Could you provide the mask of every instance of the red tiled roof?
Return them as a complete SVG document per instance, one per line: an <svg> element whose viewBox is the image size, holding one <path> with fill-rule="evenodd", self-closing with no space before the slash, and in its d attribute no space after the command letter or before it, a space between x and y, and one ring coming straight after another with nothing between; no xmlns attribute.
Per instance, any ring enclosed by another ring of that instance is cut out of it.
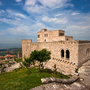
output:
<svg viewBox="0 0 90 90"><path fill-rule="evenodd" d="M16 57L16 55L12 55L8 54L4 56L6 58L13 57L11 58Z"/></svg>
<svg viewBox="0 0 90 90"><path fill-rule="evenodd" d="M0 56L0 59L3 59L4 57L5 56Z"/></svg>

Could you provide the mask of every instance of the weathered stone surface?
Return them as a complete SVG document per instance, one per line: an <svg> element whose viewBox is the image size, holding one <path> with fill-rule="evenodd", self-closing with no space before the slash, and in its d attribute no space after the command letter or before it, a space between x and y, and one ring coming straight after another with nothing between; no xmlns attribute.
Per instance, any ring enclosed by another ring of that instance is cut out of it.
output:
<svg viewBox="0 0 90 90"><path fill-rule="evenodd" d="M5 68L5 72L9 72L15 69L15 68L19 68L21 66L20 63L15 63L17 64L12 65L9 67Z"/></svg>
<svg viewBox="0 0 90 90"><path fill-rule="evenodd" d="M79 67L79 77L84 80L85 83L90 84L90 61L89 61L85 63L84 63L80 69Z"/></svg>
<svg viewBox="0 0 90 90"><path fill-rule="evenodd" d="M41 80L43 84L54 82L66 84L70 84L74 82L78 79L78 76L75 76L75 75L69 79L61 79L52 77L48 78L42 78Z"/></svg>
<svg viewBox="0 0 90 90"><path fill-rule="evenodd" d="M90 86L89 85L85 85L85 83L79 82L80 83L76 82L72 84L64 84L58 83L52 82L54 83L44 84L43 85L30 89L31 90L89 90L90 88Z"/></svg>
<svg viewBox="0 0 90 90"><path fill-rule="evenodd" d="M61 30L47 31L46 29L42 29L41 31L36 34L41 36L39 37L41 38L37 38L38 42L32 42L31 38L30 40L22 40L22 56L23 60L25 55L26 58L29 57L30 53L35 50L40 50L44 48L45 48L49 51L51 51L51 58L47 63L45 66L45 67L50 69L53 70L54 70L54 65L56 64L57 71L60 72L61 72L66 75L68 74L72 74L72 76L75 72L75 69L81 67L83 63L87 62L89 60L90 62L90 55L88 55L87 50L90 50L90 41L76 40L72 40L72 37L65 36L65 32ZM67 58L67 54L66 51L69 50L69 58ZM62 55L61 51L64 50L64 57L62 57ZM63 33L63 36L59 36L60 33ZM46 38L46 34L48 34L47 36ZM46 40L46 42L43 41ZM67 39L68 37L68 41Z"/></svg>

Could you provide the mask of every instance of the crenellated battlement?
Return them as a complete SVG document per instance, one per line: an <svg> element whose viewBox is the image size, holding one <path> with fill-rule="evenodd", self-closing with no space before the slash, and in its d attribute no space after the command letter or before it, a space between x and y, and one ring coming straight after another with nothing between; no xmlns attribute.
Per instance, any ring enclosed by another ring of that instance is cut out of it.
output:
<svg viewBox="0 0 90 90"><path fill-rule="evenodd" d="M22 41L23 45L25 43L32 43L32 39L23 39Z"/></svg>
<svg viewBox="0 0 90 90"><path fill-rule="evenodd" d="M37 32L37 42L48 42L59 41L63 40L61 41L69 41L73 40L73 37L71 36L65 36L65 31L61 30L51 30L47 31L47 29L41 29L41 31L39 32Z"/></svg>
<svg viewBox="0 0 90 90"><path fill-rule="evenodd" d="M61 30L47 31L47 29L41 29L41 31L39 32L37 32L37 42L32 42L32 39L23 39L22 42L22 57L24 61L24 56L27 57L29 57L31 52L35 50L41 50L45 48L49 51L51 52L51 60L48 61L46 65L46 67L51 69L53 70L55 63L57 68L58 68L58 72L73 73L75 72L75 68L78 68L83 65L82 64L88 60L90 60L90 40L73 40L73 37L71 36L65 36L65 31Z"/></svg>

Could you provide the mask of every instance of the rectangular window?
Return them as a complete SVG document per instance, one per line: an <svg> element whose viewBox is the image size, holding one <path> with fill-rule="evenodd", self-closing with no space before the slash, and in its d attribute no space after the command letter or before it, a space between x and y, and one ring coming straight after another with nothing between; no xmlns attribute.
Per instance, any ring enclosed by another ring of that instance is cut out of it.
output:
<svg viewBox="0 0 90 90"><path fill-rule="evenodd" d="M59 36L63 36L65 34L63 33L59 33Z"/></svg>
<svg viewBox="0 0 90 90"><path fill-rule="evenodd" d="M48 34L44 34L45 37L48 37Z"/></svg>
<svg viewBox="0 0 90 90"><path fill-rule="evenodd" d="M40 35L36 36L39 38L40 38Z"/></svg>

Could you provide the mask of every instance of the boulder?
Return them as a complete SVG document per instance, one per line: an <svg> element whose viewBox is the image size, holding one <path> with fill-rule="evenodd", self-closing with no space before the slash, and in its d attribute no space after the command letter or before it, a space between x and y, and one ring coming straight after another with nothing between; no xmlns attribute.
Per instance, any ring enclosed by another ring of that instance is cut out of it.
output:
<svg viewBox="0 0 90 90"><path fill-rule="evenodd" d="M69 79L61 79L53 77L47 78L42 78L41 80L42 84L51 83L49 82L54 82L66 84L70 84L74 82L78 79L78 76L75 75Z"/></svg>

